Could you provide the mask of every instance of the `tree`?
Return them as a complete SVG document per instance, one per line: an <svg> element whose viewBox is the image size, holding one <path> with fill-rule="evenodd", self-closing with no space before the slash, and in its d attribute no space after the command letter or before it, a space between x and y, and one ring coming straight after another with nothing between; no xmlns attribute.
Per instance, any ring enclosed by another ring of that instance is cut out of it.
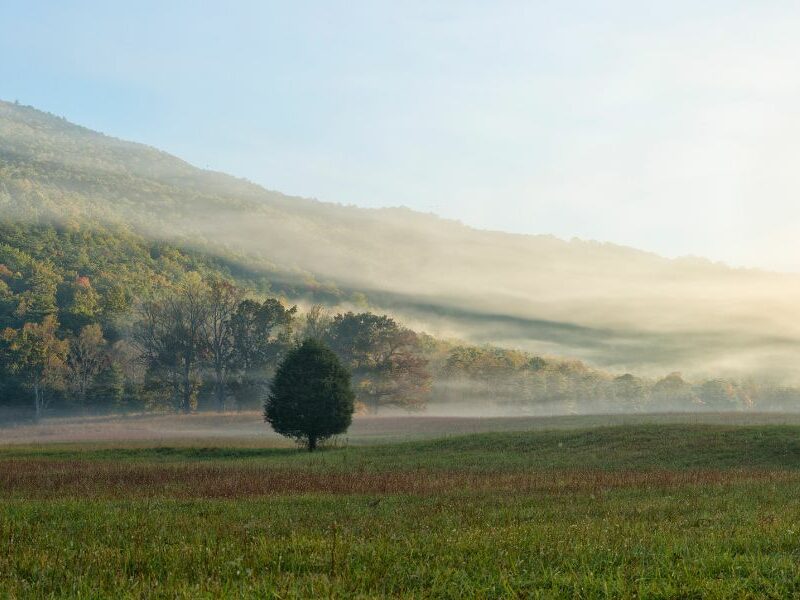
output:
<svg viewBox="0 0 800 600"><path fill-rule="evenodd" d="M175 331L174 338L181 368L181 388L180 409L187 413L192 409L193 399L196 387L194 377L201 364L203 353L207 348L204 336L204 325L208 315L208 306L206 302L207 287L197 273L189 273L178 287L177 293L168 299L168 311Z"/></svg>
<svg viewBox="0 0 800 600"><path fill-rule="evenodd" d="M262 303L249 299L240 302L232 319L231 325L234 338L234 363L239 375L236 390L237 399L240 406L257 398L261 401L260 391L266 384L270 369L276 367L279 360L290 344L292 324L297 307L287 308L276 298L269 298Z"/></svg>
<svg viewBox="0 0 800 600"><path fill-rule="evenodd" d="M47 406L47 390L58 385L68 350L68 343L57 337L58 322L53 315L48 315L39 323L25 323L21 329L17 330L9 328L2 333L5 344L4 361L8 366L11 373L21 378L33 395L35 419L39 420Z"/></svg>
<svg viewBox="0 0 800 600"><path fill-rule="evenodd" d="M13 324L15 319L14 312L18 305L18 301L10 285L14 280L14 275L5 264L0 263L0 323L4 326Z"/></svg>
<svg viewBox="0 0 800 600"><path fill-rule="evenodd" d="M133 333L133 339L140 352L140 358L147 367L147 380L153 390L169 389L175 406L178 410L189 413L192 409L199 381L199 371L207 346L204 332L208 311L206 299L207 287L197 273L190 273L173 292L142 304L140 319Z"/></svg>
<svg viewBox="0 0 800 600"><path fill-rule="evenodd" d="M694 393L692 385L685 381L679 372L673 372L655 382L652 388L652 397L659 405L658 409L671 408L677 408L685 410L690 409L700 402Z"/></svg>
<svg viewBox="0 0 800 600"><path fill-rule="evenodd" d="M42 263L36 263L33 267L28 290L22 296L17 311L20 317L24 317L30 321L39 321L50 315L56 315L58 311L56 296L59 278L50 264Z"/></svg>
<svg viewBox="0 0 800 600"><path fill-rule="evenodd" d="M527 357L520 353L490 346L480 347L466 347L460 346L452 349L448 356L444 366L445 373L449 376L455 378L465 378L469 380L473 393L484 398L503 396L517 396L518 390L513 389L513 380L526 365Z"/></svg>
<svg viewBox="0 0 800 600"><path fill-rule="evenodd" d="M76 331L82 327L95 321L100 311L99 303L100 297L93 287L90 278L86 276L79 276L66 286L65 293L67 297L62 301L65 308L62 312L62 324L67 328Z"/></svg>
<svg viewBox="0 0 800 600"><path fill-rule="evenodd" d="M179 409L181 372L175 328L164 299L158 298L144 301L139 308L139 318L132 331L132 342L137 351L137 358L144 367L144 375L145 387L153 392L156 397L168 394L170 404Z"/></svg>
<svg viewBox="0 0 800 600"><path fill-rule="evenodd" d="M127 312L130 307L130 299L127 292L123 286L118 283L114 283L105 293L100 300L100 308L103 315L107 320Z"/></svg>
<svg viewBox="0 0 800 600"><path fill-rule="evenodd" d="M424 405L430 386L431 377L427 369L427 360L422 354L418 336L412 331L399 326L391 317L369 313L347 313L334 316L327 336L331 346L353 375L358 401L375 413L380 406L393 405L411 409Z"/></svg>
<svg viewBox="0 0 800 600"><path fill-rule="evenodd" d="M226 389L229 372L234 366L236 351L235 339L233 333L233 319L242 297L242 292L230 282L217 278L209 281L209 287L207 295L207 317L203 323L203 328L207 346L207 362L213 374L214 380L214 395L218 410L223 410L225 406Z"/></svg>
<svg viewBox="0 0 800 600"><path fill-rule="evenodd" d="M613 382L613 388L615 397L622 402L621 407L628 408L632 407L636 410L640 410L644 403L646 391L644 383L641 379L631 374L627 373L614 378Z"/></svg>
<svg viewBox="0 0 800 600"><path fill-rule="evenodd" d="M739 408L737 392L735 387L732 383L722 379L707 380L699 387L698 394L703 404L709 407L718 410L729 410Z"/></svg>
<svg viewBox="0 0 800 600"><path fill-rule="evenodd" d="M105 340L100 326L95 323L83 327L78 336L70 341L69 353L66 363L66 370L69 387L81 404L85 404L87 392L93 382L95 377L103 367L106 360L105 349Z"/></svg>
<svg viewBox="0 0 800 600"><path fill-rule="evenodd" d="M119 364L115 362L110 362L96 375L87 391L86 403L94 409L103 412L128 408L125 404L125 380L123 372Z"/></svg>
<svg viewBox="0 0 800 600"><path fill-rule="evenodd" d="M350 375L333 351L319 341L309 338L299 346L289 351L277 369L264 409L264 417L277 433L284 435L304 444L309 451L315 450L320 442L334 435L345 432L351 423L354 406L354 396L350 383Z"/></svg>
<svg viewBox="0 0 800 600"><path fill-rule="evenodd" d="M305 316L305 323L302 331L303 339L311 338L321 340L323 340L328 333L332 322L332 319L326 311L323 306L319 304L314 304L308 311Z"/></svg>

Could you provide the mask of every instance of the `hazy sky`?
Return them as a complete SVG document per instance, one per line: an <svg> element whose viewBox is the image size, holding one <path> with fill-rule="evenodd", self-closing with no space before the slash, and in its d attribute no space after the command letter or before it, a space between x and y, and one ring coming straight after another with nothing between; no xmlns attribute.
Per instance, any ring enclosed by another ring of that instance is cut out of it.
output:
<svg viewBox="0 0 800 600"><path fill-rule="evenodd" d="M800 269L800 3L753 0L642 2L366 1L314 2L216 1L57 2L0 0L0 98L30 104L107 133L157 146L203 167L231 172L282 192L365 206L403 205L459 219L477 227L614 241L670 255L697 254L737 264Z"/></svg>

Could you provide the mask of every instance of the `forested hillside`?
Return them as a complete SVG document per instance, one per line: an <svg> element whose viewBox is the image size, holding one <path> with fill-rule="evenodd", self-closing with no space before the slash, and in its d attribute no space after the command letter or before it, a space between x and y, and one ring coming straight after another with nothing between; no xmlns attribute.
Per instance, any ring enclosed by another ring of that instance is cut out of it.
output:
<svg viewBox="0 0 800 600"><path fill-rule="evenodd" d="M652 374L679 369L699 377L722 373L733 376L769 375L794 382L800 337L800 326L792 317L800 298L800 277L734 269L699 259L668 260L655 255L609 244L474 230L460 224L405 209L370 210L286 196L223 174L203 171L155 149L104 136L28 107L0 102L0 204L3 214L15 220L49 219L66 225L112 223L151 239L161 240L223 258L297 297L329 303L369 304L438 335L576 357L617 370L633 369Z"/></svg>
<svg viewBox="0 0 800 600"><path fill-rule="evenodd" d="M34 411L186 410L259 407L270 374L286 347L307 334L324 338L355 374L362 411L393 405L412 410L432 406L455 411L586 412L657 409L792 407L798 395L792 388L764 383L770 373L788 382L797 326L784 318L799 289L796 277L734 270L700 261L674 261L611 245L476 231L452 222L402 209L368 210L288 197L226 175L202 171L155 149L106 137L31 108L0 102L0 328L3 332L2 404L12 418ZM196 318L201 335L182 337L187 317ZM203 300L190 313L190 298ZM216 339L210 318L217 310ZM768 310L753 308L766 297ZM670 370L688 371L688 381Z"/></svg>
<svg viewBox="0 0 800 600"><path fill-rule="evenodd" d="M473 230L460 224L404 209L371 210L284 196L239 179L198 169L155 149L107 137L31 108L0 102L0 208L8 218L30 222L52 221L71 226L111 222L146 237L219 257L295 297L356 307L368 300L370 307L390 311L408 323L438 335L576 357L617 370L635 370L652 374L678 369L696 376L770 376L783 381L797 381L794 366L800 358L800 325L792 318L800 296L800 277L734 269L699 259L672 260L610 244Z"/></svg>

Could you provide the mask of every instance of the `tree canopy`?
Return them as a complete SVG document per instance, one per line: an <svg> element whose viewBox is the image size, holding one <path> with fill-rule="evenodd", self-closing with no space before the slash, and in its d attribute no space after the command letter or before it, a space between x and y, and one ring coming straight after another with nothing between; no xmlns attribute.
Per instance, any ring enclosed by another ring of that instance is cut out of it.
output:
<svg viewBox="0 0 800 600"><path fill-rule="evenodd" d="M300 345L290 350L279 366L272 382L270 393L264 407L264 418L276 432L301 442L310 451L315 450L319 443L334 435L344 433L351 423L354 407L354 396L350 383L350 374L333 351L319 341L309 337Z"/></svg>

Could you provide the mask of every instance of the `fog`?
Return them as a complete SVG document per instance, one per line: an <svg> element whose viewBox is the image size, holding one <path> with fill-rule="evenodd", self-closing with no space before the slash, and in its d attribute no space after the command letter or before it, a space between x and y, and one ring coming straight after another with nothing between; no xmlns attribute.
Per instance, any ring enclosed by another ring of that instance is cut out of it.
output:
<svg viewBox="0 0 800 600"><path fill-rule="evenodd" d="M263 421L259 411L234 413L204 413L187 415L78 416L46 419L36 424L24 424L13 427L3 424L0 445L36 445L46 443L87 443L99 446L123 444L127 447L150 447L157 443L175 446L229 447L232 439L240 447L291 447L292 443L271 431ZM639 423L736 424L768 424L773 425L800 424L800 415L781 412L743 412L723 413L716 412L583 415L517 415L471 410L469 406L455 415L449 412L440 413L435 405L424 415L393 414L391 410L380 416L356 416L348 433L328 442L336 446L370 444L483 432L532 430L548 430L564 428L630 425Z"/></svg>
<svg viewBox="0 0 800 600"><path fill-rule="evenodd" d="M369 308L389 311L414 328L439 336L520 348L533 352L576 357L607 368L655 374L678 370L691 376L756 374L794 381L800 338L797 308L800 304L800 276L730 268L698 259L672 260L608 244L478 231L450 221L402 210L370 210L315 204L304 210L258 206L239 211L211 210L181 224L212 248L219 245L297 273L298 280L309 274L319 281L366 293Z"/></svg>

